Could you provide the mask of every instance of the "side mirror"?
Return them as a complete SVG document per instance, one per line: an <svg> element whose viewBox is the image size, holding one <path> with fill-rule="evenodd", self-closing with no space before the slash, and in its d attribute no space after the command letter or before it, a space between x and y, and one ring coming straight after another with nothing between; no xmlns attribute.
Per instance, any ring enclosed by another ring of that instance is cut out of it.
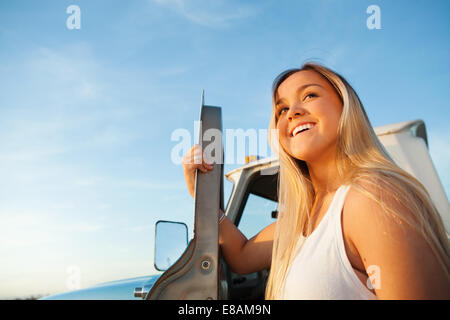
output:
<svg viewBox="0 0 450 320"><path fill-rule="evenodd" d="M169 221L160 220L156 222L155 233L155 252L154 265L157 270L164 271L168 269L171 265L177 261L186 249L188 242L188 229L185 223Z"/></svg>

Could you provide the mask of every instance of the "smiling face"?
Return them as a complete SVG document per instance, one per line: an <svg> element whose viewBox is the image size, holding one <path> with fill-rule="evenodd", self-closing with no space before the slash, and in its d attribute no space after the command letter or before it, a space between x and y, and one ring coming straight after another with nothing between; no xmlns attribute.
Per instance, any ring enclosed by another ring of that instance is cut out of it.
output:
<svg viewBox="0 0 450 320"><path fill-rule="evenodd" d="M275 108L277 123L276 127L279 131L279 140L280 144L288 154L297 159L309 162L319 159L324 156L331 156L335 151L338 125L342 110L342 103L339 96L332 85L322 76L315 71L309 70L303 70L294 73L284 80L278 87L275 98Z"/></svg>

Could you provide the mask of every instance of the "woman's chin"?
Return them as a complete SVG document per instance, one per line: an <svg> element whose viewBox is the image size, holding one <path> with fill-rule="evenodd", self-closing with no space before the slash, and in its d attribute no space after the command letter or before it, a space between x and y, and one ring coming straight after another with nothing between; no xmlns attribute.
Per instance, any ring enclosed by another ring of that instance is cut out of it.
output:
<svg viewBox="0 0 450 320"><path fill-rule="evenodd" d="M296 159L299 160L305 161L309 161L314 158L314 155L312 153L302 149L303 150L293 150L293 152L289 154Z"/></svg>
<svg viewBox="0 0 450 320"><path fill-rule="evenodd" d="M284 149L290 156L296 159L308 162L312 161L315 159L317 159L324 150L317 145L317 143L302 143L304 144L296 143L292 143L285 146Z"/></svg>

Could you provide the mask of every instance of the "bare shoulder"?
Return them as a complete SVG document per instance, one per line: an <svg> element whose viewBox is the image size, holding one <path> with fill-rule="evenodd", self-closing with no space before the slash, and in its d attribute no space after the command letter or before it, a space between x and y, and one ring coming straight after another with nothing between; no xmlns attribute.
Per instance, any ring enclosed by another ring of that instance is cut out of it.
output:
<svg viewBox="0 0 450 320"><path fill-rule="evenodd" d="M345 201L343 218L351 239L357 242L359 246L369 246L376 250L379 246L376 245L377 241L385 241L390 244L399 243L408 243L408 248L413 248L416 244L419 245L425 240L415 230L412 226L418 224L419 220L413 212L393 195L392 191L388 189L382 189L371 184L365 183L361 185L367 192L362 191L357 186L352 186L349 190Z"/></svg>
<svg viewBox="0 0 450 320"><path fill-rule="evenodd" d="M407 208L393 198L388 190L382 190L367 184L362 185L370 194L365 193L355 186L351 186L347 194L344 206L344 219L352 238L359 239L357 238L366 239L369 237L362 236L368 232L382 232L378 236L387 235L387 229L395 228L394 232L399 232L406 227L403 220L414 220L414 214L408 211ZM385 207L384 206L377 200L383 199ZM386 207L390 207L392 211L388 211ZM407 233L401 232L405 235Z"/></svg>
<svg viewBox="0 0 450 320"><path fill-rule="evenodd" d="M345 235L356 249L366 270L371 266L376 266L375 270L379 270L381 277L381 288L375 288L378 298L395 299L407 298L412 299L450 297L450 284L448 278L433 252L425 237L412 226L418 222L415 214L393 196L390 190L382 190L373 185L365 184L364 188L368 190L370 194L361 191L356 187L352 186L347 194L343 210L343 226L346 231ZM383 204L378 200L383 199Z"/></svg>

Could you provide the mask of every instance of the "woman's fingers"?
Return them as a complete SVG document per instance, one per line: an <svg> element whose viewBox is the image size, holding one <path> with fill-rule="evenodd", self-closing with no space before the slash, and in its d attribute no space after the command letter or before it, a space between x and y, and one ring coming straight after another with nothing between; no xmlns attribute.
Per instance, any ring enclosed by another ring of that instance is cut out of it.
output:
<svg viewBox="0 0 450 320"><path fill-rule="evenodd" d="M204 170L212 170L213 168L213 164L203 155L202 148L198 145L194 145L191 149L191 155L192 153L191 159L192 163L193 163L195 168L199 169L203 172L207 172Z"/></svg>
<svg viewBox="0 0 450 320"><path fill-rule="evenodd" d="M209 164L204 161L203 160L202 164L200 164L196 165L196 169L197 168L203 172L205 172L209 171L213 169L213 165Z"/></svg>

